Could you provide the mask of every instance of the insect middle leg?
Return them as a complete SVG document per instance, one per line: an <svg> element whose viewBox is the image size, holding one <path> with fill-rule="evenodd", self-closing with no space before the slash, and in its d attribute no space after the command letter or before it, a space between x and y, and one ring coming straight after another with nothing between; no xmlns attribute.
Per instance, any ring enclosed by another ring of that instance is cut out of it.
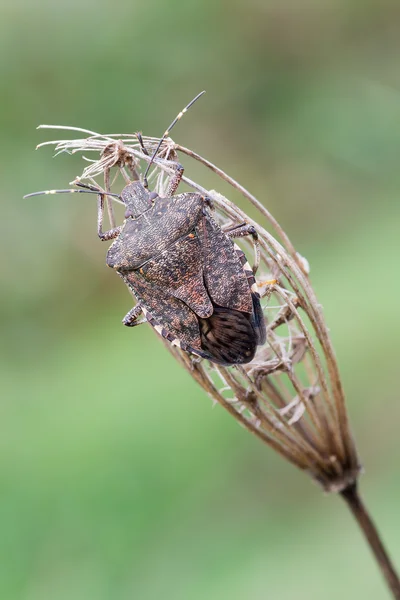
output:
<svg viewBox="0 0 400 600"><path fill-rule="evenodd" d="M260 262L260 249L258 239L258 234L254 226L244 223L242 224L223 232L232 239L247 236L252 236L253 245L255 254L254 263L252 269L254 276L258 269Z"/></svg>

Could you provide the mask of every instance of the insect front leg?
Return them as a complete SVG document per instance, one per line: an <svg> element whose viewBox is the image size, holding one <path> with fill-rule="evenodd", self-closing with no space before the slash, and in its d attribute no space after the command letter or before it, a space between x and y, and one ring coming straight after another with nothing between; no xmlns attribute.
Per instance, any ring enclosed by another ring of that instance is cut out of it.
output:
<svg viewBox="0 0 400 600"><path fill-rule="evenodd" d="M163 164L174 170L174 172L169 178L166 190L161 193L165 197L170 197L174 195L178 188L183 176L184 171L184 167L179 163L175 161L162 158L162 159L158 158L155 162L157 164Z"/></svg>
<svg viewBox="0 0 400 600"><path fill-rule="evenodd" d="M101 241L105 241L113 239L117 237L121 232L123 226L114 227L107 231L103 232L103 223L105 203L104 194L100 193L98 195L98 235Z"/></svg>
<svg viewBox="0 0 400 600"><path fill-rule="evenodd" d="M105 203L106 203L109 221L112 229L114 229L116 225L115 224L115 218L114 214L113 205L109 198L106 198ZM108 166L104 171L104 178L105 190L108 192L112 191L111 190L110 177L111 170Z"/></svg>
<svg viewBox="0 0 400 600"><path fill-rule="evenodd" d="M122 321L122 322L125 326L132 327L142 324L146 322L147 322L147 318L145 317L139 320L138 319L139 315L143 313L142 306L138 304L130 310L125 316Z"/></svg>
<svg viewBox="0 0 400 600"><path fill-rule="evenodd" d="M170 197L174 195L180 183L183 176L184 171L184 167L179 163L172 163L171 165L175 172L172 176L168 184L166 192L166 197Z"/></svg>
<svg viewBox="0 0 400 600"><path fill-rule="evenodd" d="M137 132L136 135L140 146L143 153L144 154L147 156L149 156L149 152L148 151L144 145L143 138L141 132Z"/></svg>
<svg viewBox="0 0 400 600"><path fill-rule="evenodd" d="M179 163L174 160L163 158L158 158L154 160L155 164L162 164L173 170L174 172L169 178L166 190L162 191L162 195L165 197L170 197L174 195L178 188L183 176L184 171L184 167ZM146 177L143 182L144 187L148 189L148 183ZM142 150L143 154L148 153L145 147L143 145ZM142 146L143 140L139 137L139 142ZM167 174L163 173L164 177Z"/></svg>
<svg viewBox="0 0 400 600"><path fill-rule="evenodd" d="M254 226L244 223L224 232L228 237L233 238L237 238L251 235L252 237L255 255L254 262L252 269L254 276L258 269L260 262L260 249L258 239L258 234Z"/></svg>

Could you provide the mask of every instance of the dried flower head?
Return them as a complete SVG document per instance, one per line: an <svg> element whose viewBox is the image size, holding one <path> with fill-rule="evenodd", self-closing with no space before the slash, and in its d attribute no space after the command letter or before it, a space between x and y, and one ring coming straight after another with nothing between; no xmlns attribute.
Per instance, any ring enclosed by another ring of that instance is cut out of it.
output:
<svg viewBox="0 0 400 600"><path fill-rule="evenodd" d="M340 492L348 503L365 533L396 598L400 598L400 583L373 525L359 499L356 483L361 468L350 429L337 362L323 314L310 282L308 262L294 248L286 233L263 205L241 185L219 168L199 155L167 138L162 143L149 181L150 187L162 197L172 171L171 162L188 156L213 172L237 191L258 210L260 220L254 221L228 198L217 191L205 188L185 175L182 180L191 188L211 198L215 208L215 218L223 229L245 223L253 225L258 233L258 241L241 238L240 242L250 263L253 255L253 268L260 291L267 329L267 340L249 364L224 367L190 355L163 340L170 351L215 402L219 403L246 428L294 465L310 474L328 492ZM54 129L63 129L83 133L85 138L44 142L54 145L57 153L93 152L99 155L94 160L84 159L90 162L78 179L99 185L95 178L104 177L104 189L109 191L114 181L110 181L110 170L115 167L117 176L120 172L125 181L139 178L140 164L147 164L160 139L133 134L101 134L73 127L41 126ZM110 226L115 227L112 207L108 198Z"/></svg>
<svg viewBox="0 0 400 600"><path fill-rule="evenodd" d="M184 155L200 162L242 193L260 211L260 217L271 227L271 232L267 231L224 196L215 190L207 190L187 177L182 178L190 187L212 198L215 208L215 216L223 229L245 222L255 226L259 237L258 244L242 238L243 248L249 259L252 253L267 326L267 342L258 351L253 361L245 366L223 367L192 357L167 343L168 348L214 400L220 404L249 430L298 467L308 472L328 491L340 491L356 480L360 467L350 430L337 363L322 312L309 280L309 267L307 261L296 252L288 237L266 208L232 178L197 154L167 139L161 146L150 186L161 196L165 191L171 166L167 163ZM98 152L101 156L86 167L79 179L94 182L96 177L106 174L105 189L109 186L109 170L114 167L123 174L125 180L138 177L139 160L148 161L159 139L133 135L102 135L83 130L89 136L81 139L45 142L56 145L56 152Z"/></svg>

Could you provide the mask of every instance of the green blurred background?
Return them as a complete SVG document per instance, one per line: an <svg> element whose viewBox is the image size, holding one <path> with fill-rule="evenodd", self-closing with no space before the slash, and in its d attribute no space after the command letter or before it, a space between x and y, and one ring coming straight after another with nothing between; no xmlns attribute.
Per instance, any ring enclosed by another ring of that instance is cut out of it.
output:
<svg viewBox="0 0 400 600"><path fill-rule="evenodd" d="M52 137L52 132L34 131L39 122L75 125L103 132L140 130L158 136L184 104L203 88L207 93L176 128L172 137L218 163L259 197L284 226L300 252L310 260L313 281L331 328L343 377L353 425L366 472L362 481L365 497L396 563L400 565L399 319L400 129L400 3L382 0L203 1L14 1L1 1L0 18L2 245L1 253L0 598L6 600L243 600L388 599L389 595L355 524L338 498L326 496L304 476L248 435L220 408L211 409L211 401L179 367L148 327L130 330L119 323L132 304L126 288L105 263L106 246L97 241L95 200L89 196L43 197L22 201L24 193L65 186L83 169L79 156L53 159L50 147L34 152L36 144ZM202 174L205 187L216 187L215 178Z"/></svg>

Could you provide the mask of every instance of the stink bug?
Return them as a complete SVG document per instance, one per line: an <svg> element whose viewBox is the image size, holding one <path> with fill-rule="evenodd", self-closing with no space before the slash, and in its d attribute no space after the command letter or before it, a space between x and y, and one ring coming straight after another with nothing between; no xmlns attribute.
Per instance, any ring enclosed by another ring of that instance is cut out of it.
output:
<svg viewBox="0 0 400 600"><path fill-rule="evenodd" d="M122 278L138 302L124 317L123 324L132 327L148 321L162 337L183 350L222 365L244 364L252 361L258 345L265 343L266 330L257 287L253 272L242 251L231 239L251 234L256 242L257 234L253 226L243 224L224 232L211 214L212 201L207 197L195 192L175 193L183 176L183 167L177 163L171 163L175 169L163 198L148 190L147 175L161 145L175 124L200 95L193 99L173 121L160 140L150 160L142 182L138 180L128 183L119 196L78 182L79 190L55 190L28 195L73 192L98 194L98 235L101 240L114 240L107 254L106 262ZM103 232L105 199L108 195L119 198L125 206L125 219L122 225ZM141 138L138 134L143 153L148 155Z"/></svg>

